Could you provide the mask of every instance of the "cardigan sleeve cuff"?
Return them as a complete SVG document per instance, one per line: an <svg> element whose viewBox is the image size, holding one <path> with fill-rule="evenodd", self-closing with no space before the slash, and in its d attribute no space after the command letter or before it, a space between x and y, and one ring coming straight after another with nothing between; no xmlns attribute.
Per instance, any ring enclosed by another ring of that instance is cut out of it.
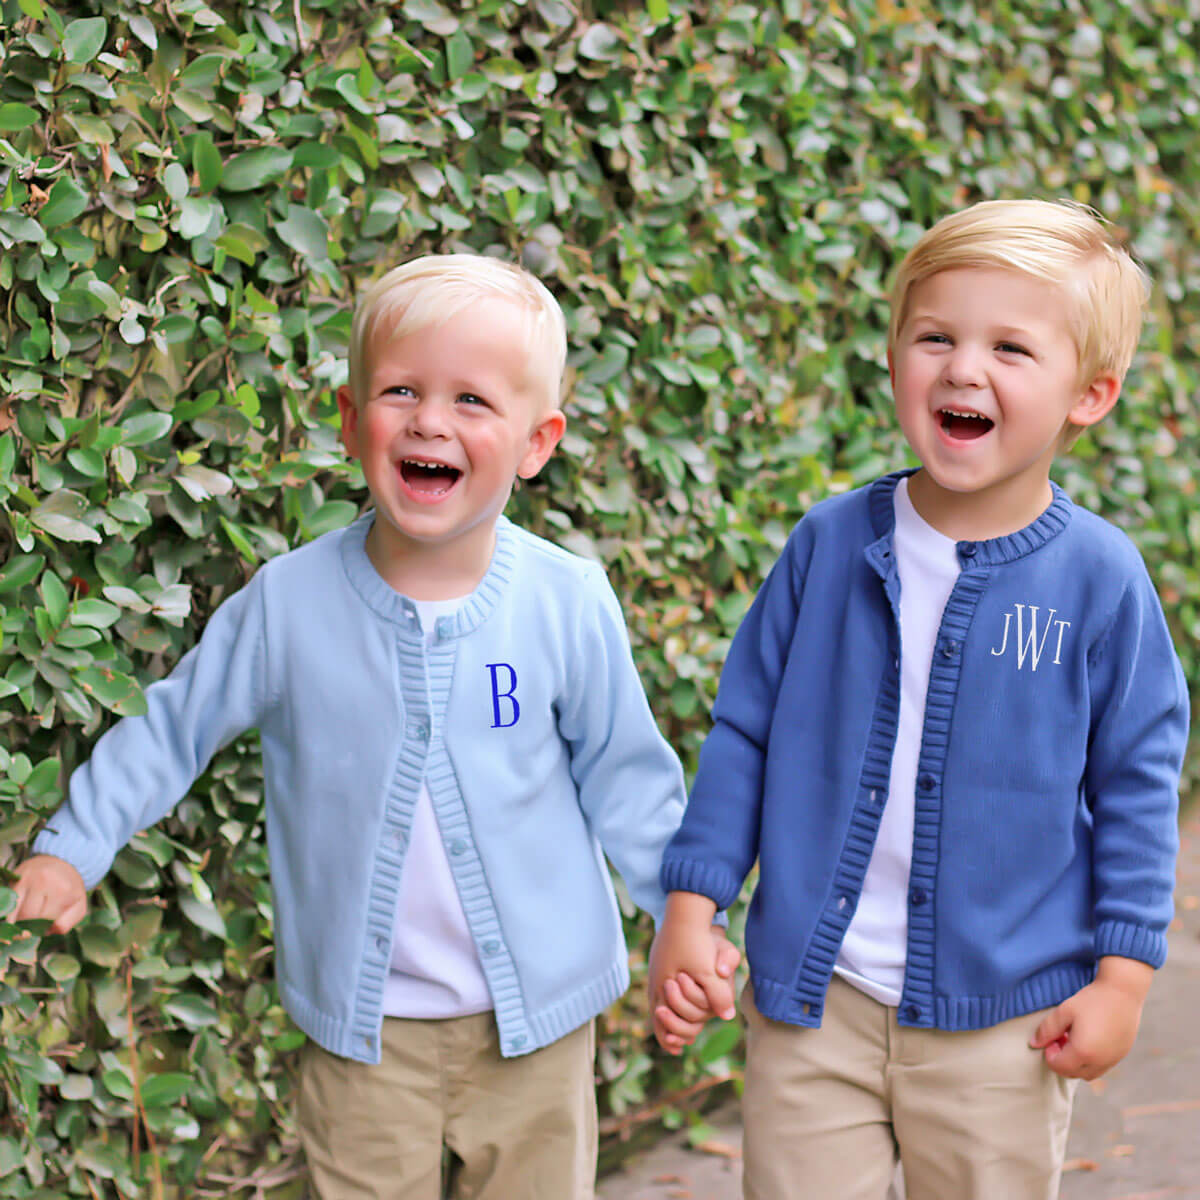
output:
<svg viewBox="0 0 1200 1200"><path fill-rule="evenodd" d="M85 837L70 829L57 830L53 817L50 824L37 835L32 846L33 853L49 855L62 859L79 871L87 890L91 890L107 873L112 864L113 855L105 849L99 849Z"/></svg>
<svg viewBox="0 0 1200 1200"><path fill-rule="evenodd" d="M706 896L713 900L719 910L725 910L735 901L740 891L740 881L733 878L729 872L718 866L687 859L664 858L659 880L665 892L686 891Z"/></svg>
<svg viewBox="0 0 1200 1200"><path fill-rule="evenodd" d="M1167 940L1165 934L1152 930L1146 926L1110 920L1101 922L1096 931L1095 940L1095 950L1097 958L1112 955L1128 958L1144 962L1155 968L1162 966L1167 956Z"/></svg>

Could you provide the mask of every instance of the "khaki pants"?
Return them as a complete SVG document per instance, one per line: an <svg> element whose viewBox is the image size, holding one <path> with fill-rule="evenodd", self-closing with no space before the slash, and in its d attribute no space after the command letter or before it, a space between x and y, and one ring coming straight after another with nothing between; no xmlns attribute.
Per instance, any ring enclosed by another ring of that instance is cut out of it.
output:
<svg viewBox="0 0 1200 1200"><path fill-rule="evenodd" d="M1041 1054L1026 1045L1042 1015L1031 1014L988 1029L957 1033L901 1027L894 1011L833 976L820 1030L766 1020L755 1008L749 986L742 994L742 1008L747 1024L747 1057L743 1103L745 1131L744 1195L747 1200L884 1200L898 1156L902 1163L908 1200L1052 1200L1057 1196L1074 1091L1073 1083L1049 1071Z"/></svg>
<svg viewBox="0 0 1200 1200"><path fill-rule="evenodd" d="M444 1194L457 1200L593 1200L598 1143L594 1081L594 1027L591 1022L542 1050L510 1060L501 1058L493 1013L443 1020L384 1019L382 1063L369 1065L334 1056L310 1042L303 1054L297 1119L309 1166L312 1194L322 1200L439 1200ZM450 1177L442 1179L443 1145L453 1153Z"/></svg>

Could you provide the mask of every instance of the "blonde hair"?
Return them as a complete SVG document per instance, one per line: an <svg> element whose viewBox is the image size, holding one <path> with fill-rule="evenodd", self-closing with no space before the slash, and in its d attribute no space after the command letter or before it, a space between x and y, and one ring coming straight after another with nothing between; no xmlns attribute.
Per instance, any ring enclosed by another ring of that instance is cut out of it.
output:
<svg viewBox="0 0 1200 1200"><path fill-rule="evenodd" d="M1111 373L1121 382L1136 350L1149 291L1149 279L1103 218L1086 206L1069 201L986 200L942 218L919 239L900 264L892 287L888 347L892 351L907 315L913 288L934 274L955 268L1008 268L1060 287L1066 296L1068 323L1079 357L1081 383L1089 383L1102 373Z"/></svg>
<svg viewBox="0 0 1200 1200"><path fill-rule="evenodd" d="M368 287L360 297L353 318L349 350L349 382L355 405L363 405L369 372L368 353L376 338L401 339L449 320L483 298L496 298L509 301L523 310L527 318L526 350L530 359L529 382L544 392L547 410L558 405L566 355L566 329L562 311L556 299L536 277L515 264L481 255L459 253L418 257L392 269Z"/></svg>

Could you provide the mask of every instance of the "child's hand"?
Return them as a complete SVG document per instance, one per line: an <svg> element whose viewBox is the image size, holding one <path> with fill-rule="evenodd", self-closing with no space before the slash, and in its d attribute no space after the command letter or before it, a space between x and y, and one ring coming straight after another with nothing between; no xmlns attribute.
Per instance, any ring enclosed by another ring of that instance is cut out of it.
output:
<svg viewBox="0 0 1200 1200"><path fill-rule="evenodd" d="M671 893L667 913L650 952L649 989L656 1039L669 1053L677 1053L694 1039L713 1012L726 1020L735 1016L733 974L741 957L720 928L710 925L716 907L710 899L690 893Z"/></svg>
<svg viewBox="0 0 1200 1200"><path fill-rule="evenodd" d="M1068 1078L1096 1079L1113 1067L1128 1053L1136 1038L1142 1009L1154 970L1147 964L1111 955L1101 959L1096 979L1059 1005L1042 1020L1030 1043L1033 1048L1044 1049L1045 1061L1056 1073Z"/></svg>
<svg viewBox="0 0 1200 1200"><path fill-rule="evenodd" d="M77 924L87 912L86 887L77 869L63 860L51 855L35 855L20 864L15 871L16 879L12 886L18 897L18 907L8 919L12 921L42 919L51 919L50 933L65 933Z"/></svg>

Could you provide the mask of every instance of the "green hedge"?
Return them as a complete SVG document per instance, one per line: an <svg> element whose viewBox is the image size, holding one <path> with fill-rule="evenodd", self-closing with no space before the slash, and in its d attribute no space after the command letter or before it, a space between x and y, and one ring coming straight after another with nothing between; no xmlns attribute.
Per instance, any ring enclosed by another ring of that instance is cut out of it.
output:
<svg viewBox="0 0 1200 1200"><path fill-rule="evenodd" d="M1129 529L1155 572L1192 683L1200 680L1196 396L1200 390L1200 114L1195 4L1004 0L996 4L604 3L409 0L400 4L98 0L53 9L43 0L0 0L0 862L15 863L97 734L190 645L211 610L267 557L352 519L362 499L361 475L340 456L334 409L354 289L408 255L464 248L521 257L563 300L572 342L568 437L547 470L514 501L515 516L564 545L604 560L625 603L642 674L663 727L692 767L730 634L792 523L816 500L907 460L889 409L884 353L886 281L897 256L940 214L980 197L1069 196L1095 204L1127 229L1156 282L1152 316L1117 416L1083 441L1057 474L1073 495ZM289 1113L296 1036L271 984L270 903L253 742L223 752L171 818L124 850L80 930L62 939L0 921L0 1197L298 1194ZM679 1121L677 1097L736 1071L736 1030L717 1028L682 1062L655 1054L637 988L605 1017L598 1069L609 1136L639 1128L644 1108ZM650 929L630 911L629 933L639 987Z"/></svg>

